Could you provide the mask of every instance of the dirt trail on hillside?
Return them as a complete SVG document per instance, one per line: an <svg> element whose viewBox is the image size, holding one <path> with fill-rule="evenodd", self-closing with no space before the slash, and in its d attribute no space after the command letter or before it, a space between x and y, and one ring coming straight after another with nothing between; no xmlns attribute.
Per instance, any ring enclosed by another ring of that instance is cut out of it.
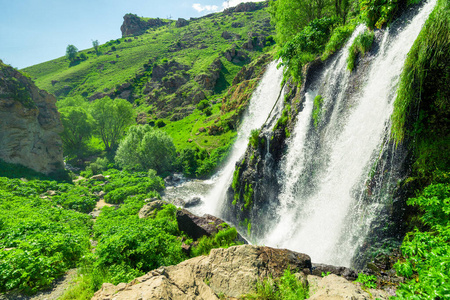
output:
<svg viewBox="0 0 450 300"><path fill-rule="evenodd" d="M0 300L55 300L61 297L66 291L70 287L74 284L74 280L77 274L77 269L71 269L62 277L57 280L53 282L52 286L48 289L40 292L35 295L31 296L24 295L11 293L0 295Z"/></svg>

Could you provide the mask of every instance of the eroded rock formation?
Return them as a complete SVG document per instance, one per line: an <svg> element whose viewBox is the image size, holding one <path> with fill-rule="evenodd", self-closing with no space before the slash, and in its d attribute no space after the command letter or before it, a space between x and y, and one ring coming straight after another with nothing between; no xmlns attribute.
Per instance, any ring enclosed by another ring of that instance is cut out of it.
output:
<svg viewBox="0 0 450 300"><path fill-rule="evenodd" d="M13 68L0 62L0 159L10 163L20 164L42 173L49 174L58 170L63 169L63 159L62 144L59 134L63 129L58 112L55 105L56 99L54 96L36 87L32 81Z"/></svg>
<svg viewBox="0 0 450 300"><path fill-rule="evenodd" d="M244 294L252 292L257 281L266 278L271 274L274 278L279 277L287 267L300 272L306 269L307 273L311 266L310 256L283 249L246 245L231 247L227 249L213 249L209 256L200 256L183 262L175 266L162 267L134 280L127 284L122 283L116 286L109 284L104 284L101 289L94 295L93 299L219 299L217 295L222 294L233 297L238 297Z"/></svg>

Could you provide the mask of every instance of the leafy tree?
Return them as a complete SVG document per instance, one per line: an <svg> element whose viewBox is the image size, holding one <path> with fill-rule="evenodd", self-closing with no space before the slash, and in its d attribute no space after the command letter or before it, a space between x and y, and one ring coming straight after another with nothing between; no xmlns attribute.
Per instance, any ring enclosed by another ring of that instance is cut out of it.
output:
<svg viewBox="0 0 450 300"><path fill-rule="evenodd" d="M272 1L270 5L270 11L272 18L272 22L275 23L277 35L276 36L277 42L281 45L293 38L298 32L310 22L316 18L320 18L324 16L326 11L331 7L331 2L328 0L308 0L304 1L294 0L280 0L276 1Z"/></svg>
<svg viewBox="0 0 450 300"><path fill-rule="evenodd" d="M84 146L86 141L91 137L94 126L94 121L91 115L84 109L82 107L68 106L60 109L61 121L64 127L64 130L61 136L63 143L64 150L68 153L72 154L80 152Z"/></svg>
<svg viewBox="0 0 450 300"><path fill-rule="evenodd" d="M106 151L110 152L116 148L119 140L123 137L126 128L135 122L135 117L132 104L123 99L117 99L113 101L110 97L104 97L104 98L97 100L92 104L91 111L96 123L96 127L104 144Z"/></svg>
<svg viewBox="0 0 450 300"><path fill-rule="evenodd" d="M66 56L69 60L70 62L74 62L76 58L77 52L78 54L78 48L71 44L67 46L66 51Z"/></svg>
<svg viewBox="0 0 450 300"><path fill-rule="evenodd" d="M172 138L166 133L160 130L154 129L148 125L141 126L134 126L130 128L127 135L119 146L115 159L118 164L122 167L131 169L144 170L153 169L160 173L170 170L175 160L175 147Z"/></svg>
<svg viewBox="0 0 450 300"><path fill-rule="evenodd" d="M99 42L98 40L94 40L93 42L92 40L92 44L97 55L98 55L100 54L99 49Z"/></svg>

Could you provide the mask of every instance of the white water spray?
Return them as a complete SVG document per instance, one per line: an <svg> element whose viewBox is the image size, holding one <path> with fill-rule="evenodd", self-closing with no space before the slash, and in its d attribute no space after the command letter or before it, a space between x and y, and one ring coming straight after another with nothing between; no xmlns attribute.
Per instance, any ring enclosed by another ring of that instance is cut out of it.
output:
<svg viewBox="0 0 450 300"><path fill-rule="evenodd" d="M324 83L318 91L307 93L303 112L298 115L298 123L289 144L289 150L282 163L282 192L279 196L280 206L278 211L279 219L272 230L259 243L271 246L287 248L309 254L314 262L319 262L349 266L355 251L367 232L367 226L376 217L376 213L369 214L366 210L359 210L361 195L365 190L364 183L390 126L390 121L396 89L406 56L437 1L430 0L420 11L407 26L394 33L386 31L378 54L371 62L361 92L342 102L346 89L346 77L345 58L348 52L345 48L323 74ZM315 133L310 117L312 110L312 100L317 92L325 99L324 110L333 102L330 120L320 134ZM350 220L360 220L359 224L349 225Z"/></svg>

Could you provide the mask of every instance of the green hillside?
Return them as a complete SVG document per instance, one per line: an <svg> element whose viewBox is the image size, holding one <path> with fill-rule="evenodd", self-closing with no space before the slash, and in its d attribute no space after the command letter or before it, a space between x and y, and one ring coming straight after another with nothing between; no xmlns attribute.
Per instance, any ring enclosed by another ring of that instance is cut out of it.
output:
<svg viewBox="0 0 450 300"><path fill-rule="evenodd" d="M240 115L266 64L272 60L274 27L270 24L270 17L266 3L257 3L249 6L248 11L237 12L233 9L196 19L178 21L142 18L132 15L127 15L132 21L144 24L159 23L158 26L150 27L142 33L113 40L99 46L97 53L94 48L79 51L75 60L71 61L65 56L23 70L33 78L37 86L52 93L60 100L76 98L80 101L92 101L106 97L113 99L124 99L133 104L137 124L156 124L173 137L178 152L188 148L203 152L201 162L210 157L217 148L225 146L234 138ZM246 94L231 111L227 102L235 101L229 87L244 83ZM100 143L95 137L88 143L101 152ZM209 163L210 167L202 173L207 173L215 163ZM86 157L93 152L84 152ZM254 68L242 68L249 65Z"/></svg>

